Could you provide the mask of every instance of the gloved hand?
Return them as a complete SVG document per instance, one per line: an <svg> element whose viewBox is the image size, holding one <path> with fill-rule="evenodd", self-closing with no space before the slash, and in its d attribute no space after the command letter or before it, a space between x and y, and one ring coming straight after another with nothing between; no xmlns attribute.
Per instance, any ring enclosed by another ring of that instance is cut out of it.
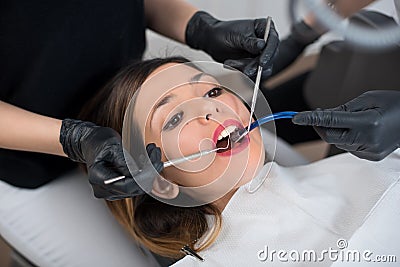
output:
<svg viewBox="0 0 400 267"><path fill-rule="evenodd" d="M134 180L131 176L124 157L121 138L117 132L110 128L97 126L90 122L85 122L77 120L65 119L62 123L60 134L60 142L66 155L74 161L86 164L90 183L93 189L95 197L110 200L114 200L132 197L136 195L144 194L143 190L138 186L135 180L151 181L155 178L157 174L154 169L159 172L163 170L163 164L161 161L161 150L153 144L148 145L146 149L153 166L149 164L142 170L138 169ZM105 186L104 181L111 178L117 177L123 175L127 178ZM130 166L136 166L135 162L130 162Z"/></svg>
<svg viewBox="0 0 400 267"><path fill-rule="evenodd" d="M272 61L277 51L279 43L279 37L276 31L273 22L272 24L267 44L265 44L264 35L267 23L266 19L244 20L222 21L218 20L206 12L198 11L190 20L187 26L185 34L186 42L189 46L195 49L200 49L208 53L215 60L240 70L250 77L256 76L258 65L261 65L264 69L263 76L270 74L272 71Z"/></svg>
<svg viewBox="0 0 400 267"><path fill-rule="evenodd" d="M322 139L331 144L335 144L339 148L347 151L361 158L376 161L381 160L396 149L400 147L400 91L369 91L343 105L333 109L299 112L293 119L294 124L315 126L315 129Z"/></svg>

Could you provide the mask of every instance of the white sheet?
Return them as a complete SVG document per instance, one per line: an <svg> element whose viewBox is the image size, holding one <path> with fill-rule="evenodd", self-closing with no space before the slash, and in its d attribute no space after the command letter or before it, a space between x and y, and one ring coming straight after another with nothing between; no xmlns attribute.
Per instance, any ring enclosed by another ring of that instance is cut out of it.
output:
<svg viewBox="0 0 400 267"><path fill-rule="evenodd" d="M128 234L117 222L109 211L104 202L93 197L92 189L83 173L73 172L35 190L17 188L0 181L0 233L12 246L36 265L42 267L121 267L144 266L154 267L159 266L148 252L142 251Z"/></svg>
<svg viewBox="0 0 400 267"><path fill-rule="evenodd" d="M285 168L271 162L263 167L264 174L271 168L267 178L257 193L249 194L242 186L235 194L223 212L223 228L215 243L208 250L199 253L206 261L202 263L189 256L187 256L172 266L279 266L283 264L275 255L273 262L270 257L264 261L260 261L257 254L268 246L269 252L283 250L289 253L294 249L301 253L305 250L313 250L319 255L322 250L331 248L340 251L336 243L342 238L349 249L359 249L362 254L364 249L370 249L375 255L395 255L400 262L400 232L398 228L400 224L400 187L399 183L400 169L400 149L381 162L372 162L361 160L350 154L344 154L330 158L305 166ZM325 254L325 261L319 262L318 266L340 266L347 263L331 260ZM298 266L312 266L310 261L293 262L287 253L285 265ZM263 174L257 178L262 181ZM366 266L364 261L360 266ZM380 262L379 266L386 266ZM261 258L266 256L261 253ZM373 266L370 262L367 266Z"/></svg>

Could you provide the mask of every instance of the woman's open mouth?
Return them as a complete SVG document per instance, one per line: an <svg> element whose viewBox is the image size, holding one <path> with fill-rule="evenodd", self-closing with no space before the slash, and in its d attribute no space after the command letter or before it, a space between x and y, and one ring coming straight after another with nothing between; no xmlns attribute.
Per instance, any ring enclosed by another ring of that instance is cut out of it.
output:
<svg viewBox="0 0 400 267"><path fill-rule="evenodd" d="M238 121L233 119L229 119L225 121L224 120L223 124L218 126L214 132L213 140L219 150L217 152L219 156L230 156L240 152L248 146L250 139L248 135L244 137L238 142L233 142L231 137L233 133L244 130L244 126Z"/></svg>

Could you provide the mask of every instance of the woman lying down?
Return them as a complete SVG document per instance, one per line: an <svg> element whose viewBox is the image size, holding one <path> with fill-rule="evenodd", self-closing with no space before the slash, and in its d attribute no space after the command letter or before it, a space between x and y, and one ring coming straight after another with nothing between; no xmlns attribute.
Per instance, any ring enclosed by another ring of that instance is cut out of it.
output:
<svg viewBox="0 0 400 267"><path fill-rule="evenodd" d="M381 256L392 262L395 255L400 260L400 232L397 227L400 223L400 161L399 150L380 162L370 162L358 159L350 154L344 154L299 167L282 167L272 161L266 163L264 148L260 131L255 129L237 143L230 142L229 135L232 131L247 127L250 113L240 97L223 86L211 75L190 64L184 58L166 58L134 63L120 72L97 97L86 111L85 119L89 119L100 125L111 127L120 132L127 127L128 138L124 132L124 147L132 154L141 147L153 143L160 148L163 162L208 149L219 148L216 152L166 168L150 184L149 194L107 203L112 212L128 233L142 245L156 254L177 260L174 266L253 266L289 264L306 267L313 263L319 266L337 266L345 264L372 262Z"/></svg>

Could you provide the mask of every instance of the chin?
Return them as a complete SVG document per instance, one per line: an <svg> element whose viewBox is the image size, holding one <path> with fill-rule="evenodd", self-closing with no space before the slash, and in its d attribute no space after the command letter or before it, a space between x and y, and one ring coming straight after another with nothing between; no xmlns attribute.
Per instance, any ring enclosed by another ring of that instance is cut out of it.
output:
<svg viewBox="0 0 400 267"><path fill-rule="evenodd" d="M247 165L246 164L246 169L242 177L239 181L236 187L239 187L251 181L258 173L262 168L264 164L265 158L265 153L263 149L260 151L257 152L259 153L253 153L255 154L251 155ZM256 154L258 155L253 155Z"/></svg>

